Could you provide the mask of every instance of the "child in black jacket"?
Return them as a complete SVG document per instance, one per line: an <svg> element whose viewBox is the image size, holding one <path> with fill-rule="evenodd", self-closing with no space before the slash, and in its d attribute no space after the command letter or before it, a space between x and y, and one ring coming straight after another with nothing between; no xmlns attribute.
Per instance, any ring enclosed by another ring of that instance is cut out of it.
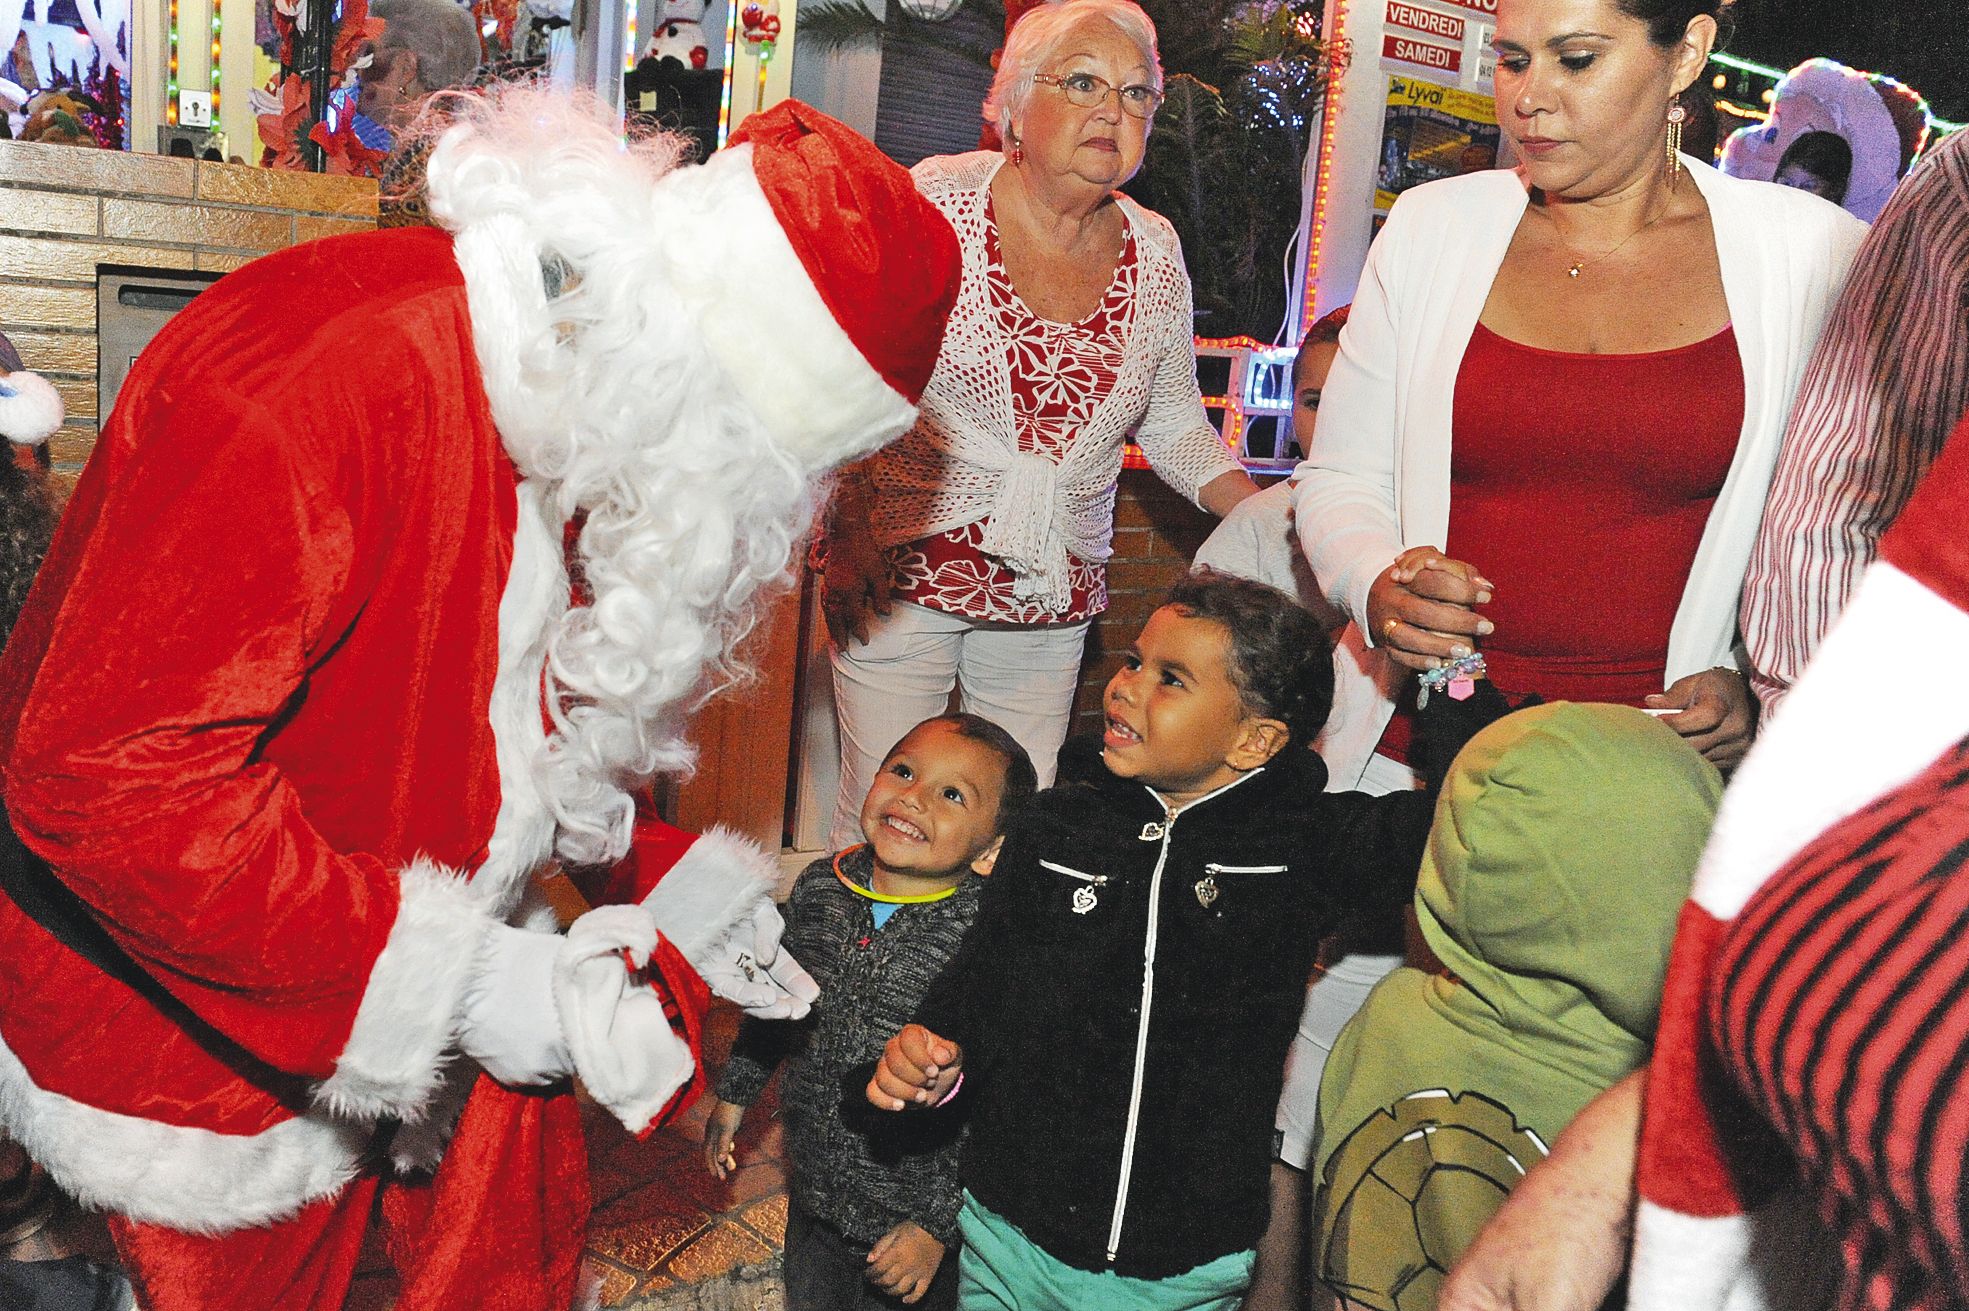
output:
<svg viewBox="0 0 1969 1311"><path fill-rule="evenodd" d="M954 1305L955 1265L945 1255L957 1240L959 1112L905 1123L877 1113L852 1094L885 1040L913 1013L972 925L979 905L980 874L989 869L1007 811L1034 794L1037 776L1025 750L1000 726L973 714L950 714L924 721L892 748L870 788L860 816L865 843L814 863L799 877L785 909L785 947L810 969L823 991L806 1021L744 1019L721 1079L704 1138L706 1166L721 1179L735 1164L732 1144L743 1117L783 1059L791 1056L782 1090L792 1171L784 1260L789 1311L852 1311L905 1304L941 1311Z"/></svg>
<svg viewBox="0 0 1969 1311"><path fill-rule="evenodd" d="M890 1111L939 1104L973 1079L971 1139L965 1153L961 1306L1235 1307L1266 1219L1273 1106L1317 944L1349 912L1397 908L1411 896L1433 811L1433 794L1325 793L1325 767L1308 746L1331 705L1331 651L1312 618L1276 589L1204 571L1177 585L1107 689L1099 762L1062 758L1068 781L1044 793L1009 827L975 930L909 1025L887 1045L867 1098ZM1443 761L1499 707L1491 694L1461 704L1439 697L1422 718L1426 748Z"/></svg>

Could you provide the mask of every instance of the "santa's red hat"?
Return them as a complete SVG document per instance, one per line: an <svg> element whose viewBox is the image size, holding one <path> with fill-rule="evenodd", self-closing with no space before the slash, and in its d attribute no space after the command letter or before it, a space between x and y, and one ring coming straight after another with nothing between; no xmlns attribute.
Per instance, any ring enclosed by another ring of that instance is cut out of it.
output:
<svg viewBox="0 0 1969 1311"><path fill-rule="evenodd" d="M64 418L64 407L60 394L41 376L26 369L12 344L0 333L0 439L20 445L37 445L44 442L60 428Z"/></svg>
<svg viewBox="0 0 1969 1311"><path fill-rule="evenodd" d="M697 310L704 340L723 365L733 386L786 450L811 469L830 467L875 449L907 430L934 365L959 284L961 260L954 232L942 214L918 194L908 173L852 129L798 101L786 101L750 117L701 169L680 169L665 178L661 189L715 192L715 202L698 208L713 224L693 254L720 274L720 293Z"/></svg>

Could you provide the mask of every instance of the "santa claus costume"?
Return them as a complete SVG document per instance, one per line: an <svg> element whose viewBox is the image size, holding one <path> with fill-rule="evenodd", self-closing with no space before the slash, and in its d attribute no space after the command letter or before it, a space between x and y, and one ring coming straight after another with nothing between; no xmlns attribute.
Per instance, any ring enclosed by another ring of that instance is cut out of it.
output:
<svg viewBox="0 0 1969 1311"><path fill-rule="evenodd" d="M1631 1306L1646 1311L1698 1311L1727 1306L1809 1309L1831 1301L1843 1311L1961 1311L1969 1306L1969 842L1969 688L1953 665L1969 644L1969 545L1961 526L1969 490L1969 421L1964 422L1881 544L1879 558L1729 791L1677 938L1646 1101ZM1810 1248L1786 1250L1784 1196L1800 1182L1832 1237L1817 1244L1841 1270L1814 1285Z"/></svg>
<svg viewBox="0 0 1969 1311"><path fill-rule="evenodd" d="M812 991L777 947L764 854L725 833L699 839L639 906L593 911L565 937L527 931L530 878L553 858L591 866L619 859L632 842L632 787L689 761L684 718L729 675L762 587L784 577L820 471L893 438L910 424L956 285L955 239L901 171L840 124L792 103L755 117L705 167L676 169L672 144L625 146L602 122L535 92L465 107L429 159L430 208L442 226L336 238L277 253L226 277L175 319L132 368L0 667L0 755L8 814L31 857L10 862L0 903L0 1120L72 1195L105 1211L147 1311L339 1308L378 1198L409 1310L567 1306L588 1199L570 1069L633 1128L648 1124L690 1077L694 1051L670 1026L705 981L762 1013L797 1013ZM572 605L563 534L573 520L582 604Z"/></svg>

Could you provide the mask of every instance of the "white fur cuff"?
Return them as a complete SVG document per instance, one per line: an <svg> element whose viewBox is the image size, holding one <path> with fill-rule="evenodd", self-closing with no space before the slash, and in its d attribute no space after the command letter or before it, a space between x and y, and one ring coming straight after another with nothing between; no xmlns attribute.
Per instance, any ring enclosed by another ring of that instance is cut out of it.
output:
<svg viewBox="0 0 1969 1311"><path fill-rule="evenodd" d="M753 916L762 896L769 897L778 880L777 862L753 841L719 825L698 838L642 902L659 929L688 960L697 963L709 947L725 939L740 924Z"/></svg>
<svg viewBox="0 0 1969 1311"><path fill-rule="evenodd" d="M341 1117L370 1121L387 1115L413 1122L421 1118L454 1049L462 1015L464 992L491 920L472 896L464 879L421 857L403 872L398 915L382 953L377 957L347 1044L332 1076L315 1090L315 1102Z"/></svg>

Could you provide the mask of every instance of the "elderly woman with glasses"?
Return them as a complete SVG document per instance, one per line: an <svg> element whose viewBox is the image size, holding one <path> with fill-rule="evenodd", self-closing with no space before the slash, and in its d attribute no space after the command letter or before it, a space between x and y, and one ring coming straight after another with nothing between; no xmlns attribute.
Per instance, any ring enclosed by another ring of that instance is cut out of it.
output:
<svg viewBox="0 0 1969 1311"><path fill-rule="evenodd" d="M1196 384L1189 284L1176 234L1166 220L1115 191L1140 168L1162 85L1153 24L1130 0L1067 0L1030 11L1012 30L984 109L1006 148L924 160L913 170L919 189L951 219L964 254L963 285L915 428L849 474L837 495L825 549L824 608L831 634L841 751L840 789L831 838L837 850L858 841L858 814L874 770L895 742L919 721L943 711L954 686L965 709L995 720L1022 742L1047 783L1067 728L1088 622L1107 605L1105 573L1124 443L1133 435L1162 479L1219 516L1256 489L1207 419Z"/></svg>

